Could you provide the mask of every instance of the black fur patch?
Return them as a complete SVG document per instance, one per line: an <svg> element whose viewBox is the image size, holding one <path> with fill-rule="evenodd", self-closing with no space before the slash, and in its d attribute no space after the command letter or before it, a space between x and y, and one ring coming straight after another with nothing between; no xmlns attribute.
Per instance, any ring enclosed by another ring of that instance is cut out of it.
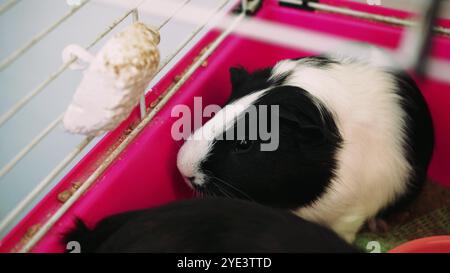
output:
<svg viewBox="0 0 450 273"><path fill-rule="evenodd" d="M105 241L113 234L122 227L123 224L137 215L139 213L136 211L132 212L119 214L109 217L105 219L98 224L94 230L90 230L84 223L82 220L77 218L75 221L75 228L71 230L63 236L63 241L66 246L69 241L75 241L79 243L81 247L81 252L88 252L86 253L95 252L99 248L101 244Z"/></svg>
<svg viewBox="0 0 450 273"><path fill-rule="evenodd" d="M81 252L103 252L134 253L138 252L161 253L167 252L186 253L243 253L292 252L296 253L307 252L320 253L327 252L354 253L358 251L329 230L316 224L308 222L287 211L274 209L254 203L230 199L213 198L215 199L197 199L176 202L156 208L125 213L106 218L102 221L92 230L88 230L82 225L76 230L66 236L66 240L76 240L81 241Z"/></svg>

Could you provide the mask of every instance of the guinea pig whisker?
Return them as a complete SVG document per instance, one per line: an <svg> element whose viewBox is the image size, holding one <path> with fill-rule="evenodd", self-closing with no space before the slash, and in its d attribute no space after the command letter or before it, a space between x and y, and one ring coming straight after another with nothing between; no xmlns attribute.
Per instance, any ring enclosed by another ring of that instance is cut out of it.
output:
<svg viewBox="0 0 450 273"><path fill-rule="evenodd" d="M238 192L239 194L239 191L237 191L231 187L230 186L228 183L217 177L214 177L218 183L219 184L215 184L217 187L218 188L222 189L222 192L225 192L228 197L233 198L237 198L240 196L237 196L235 192ZM227 190L226 186L227 187L229 188ZM224 187L225 185L226 187ZM219 186L220 185L222 186Z"/></svg>
<svg viewBox="0 0 450 273"><path fill-rule="evenodd" d="M219 186L216 187L228 198L233 198L237 197L235 195L224 188Z"/></svg>
<svg viewBox="0 0 450 273"><path fill-rule="evenodd" d="M213 196L213 195L212 191L208 188L203 187L199 187L198 190L200 192L201 196L201 198L207 198Z"/></svg>
<svg viewBox="0 0 450 273"><path fill-rule="evenodd" d="M203 198L207 198L211 195L210 194L209 190L205 188L203 191Z"/></svg>
<svg viewBox="0 0 450 273"><path fill-rule="evenodd" d="M203 192L204 192L204 198L210 197L211 195L210 190L206 188L205 188Z"/></svg>
<svg viewBox="0 0 450 273"><path fill-rule="evenodd" d="M196 197L201 198L203 197L203 193L201 191L197 190L194 192L196 193Z"/></svg>
<svg viewBox="0 0 450 273"><path fill-rule="evenodd" d="M212 189L208 189L207 193L208 191L208 196L213 197L218 197L218 194Z"/></svg>

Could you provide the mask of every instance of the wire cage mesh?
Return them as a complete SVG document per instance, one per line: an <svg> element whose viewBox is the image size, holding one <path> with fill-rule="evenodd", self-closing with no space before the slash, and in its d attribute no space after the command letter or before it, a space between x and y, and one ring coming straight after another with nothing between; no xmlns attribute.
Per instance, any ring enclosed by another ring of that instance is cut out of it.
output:
<svg viewBox="0 0 450 273"><path fill-rule="evenodd" d="M311 14L298 15L298 10L287 7L300 1L264 1L265 10L256 16L248 15L248 8L257 8L256 1L208 0L179 0L175 1L141 0L123 2L114 0L44 1L30 1L11 0L0 3L0 27L4 41L0 55L0 83L4 91L0 100L0 237L4 236L22 219L22 225L13 229L13 235L3 242L3 251L31 251L56 224L64 222L64 217L90 187L105 177L105 173L112 176L109 167L118 160L133 172L132 167L123 162L124 152L147 132L161 116L160 112L180 90L186 90L186 85L197 89L191 75L197 75L206 86L210 82L198 75L198 68L209 68L210 56L221 60L216 66L224 66L237 59L226 60L232 49L243 51L235 54L254 67L266 65L280 58L331 50L342 41L362 41L379 45L396 54L398 50L402 27L415 25L408 12L368 9L367 5L345 1L324 1L309 3L317 19L313 19ZM60 125L64 111L82 74L68 68L77 61L75 57L61 64L60 55L66 44L75 42L95 53L111 35L138 19L160 31L162 37L160 47L162 58L156 75L149 85L147 95L124 122L112 132L98 136L79 136L66 133ZM428 77L434 80L425 84L425 89L436 90L427 95L437 114L443 107L443 101L450 98L450 92L437 100L436 89L447 90L450 82L450 37L450 22L443 20L432 30L438 34L434 50L429 59ZM444 144L431 170L434 180L449 182L450 178L441 164L449 157L448 145ZM184 189L172 190L166 199L190 197ZM265 61L261 61L256 52L281 49L284 53L269 53ZM450 135L448 128L441 128L439 132L443 137ZM223 101L225 94L219 94L211 100ZM281 11L273 8L281 3L287 4ZM242 4L244 12L231 12ZM440 117L439 124L445 123L449 119ZM211 72L201 72L212 77ZM326 16L334 16L335 22ZM173 160L173 154L166 160ZM39 201L41 207L34 207ZM36 22L30 24L16 22ZM34 212L25 216L33 208ZM354 17L356 22L347 18ZM210 68L217 72L219 68Z"/></svg>

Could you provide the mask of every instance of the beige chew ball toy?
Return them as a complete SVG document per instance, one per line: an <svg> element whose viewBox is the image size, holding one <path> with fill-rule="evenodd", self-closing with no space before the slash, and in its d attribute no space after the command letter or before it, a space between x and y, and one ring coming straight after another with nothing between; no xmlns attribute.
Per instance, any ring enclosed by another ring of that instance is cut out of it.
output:
<svg viewBox="0 0 450 273"><path fill-rule="evenodd" d="M146 88L156 72L159 64L160 56L157 46L160 40L159 33L140 22L136 22L112 37L98 53L95 57L82 48L76 45L70 45L63 51L63 60L68 61L75 56L84 61L90 63L89 67L85 70L82 80L75 93L71 102L64 115L63 124L66 130L72 133L88 135L98 135L114 128L125 118L129 115L133 108L138 103ZM70 67L78 70L81 66L75 63Z"/></svg>

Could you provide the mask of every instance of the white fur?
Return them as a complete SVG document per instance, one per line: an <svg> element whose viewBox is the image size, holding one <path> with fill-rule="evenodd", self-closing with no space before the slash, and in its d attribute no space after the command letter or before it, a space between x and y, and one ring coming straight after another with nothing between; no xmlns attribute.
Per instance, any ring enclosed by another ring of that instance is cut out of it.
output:
<svg viewBox="0 0 450 273"><path fill-rule="evenodd" d="M195 177L194 184L201 185L205 183L206 175L201 172L199 168L202 161L206 160L213 146L214 139L221 135L233 125L237 117L239 117L245 110L262 96L267 90L262 90L243 97L227 105L212 118L202 127L198 128L188 139L181 148L178 154L177 161L178 168L184 177ZM203 109L194 109L198 111Z"/></svg>
<svg viewBox="0 0 450 273"><path fill-rule="evenodd" d="M337 154L338 164L336 177L323 195L311 206L300 208L294 212L307 219L330 227L348 241L353 241L355 234L366 220L376 215L379 210L405 191L411 167L405 157L404 145L405 113L401 108L399 103L401 99L395 92L396 88L394 81L391 75L368 65L346 59L341 59L342 64L331 64L329 68L318 68L299 61L281 61L274 69L274 75L281 75L289 71L293 71L292 75L287 78L287 84L301 87L323 103L333 114L339 130L343 138L343 146Z"/></svg>

